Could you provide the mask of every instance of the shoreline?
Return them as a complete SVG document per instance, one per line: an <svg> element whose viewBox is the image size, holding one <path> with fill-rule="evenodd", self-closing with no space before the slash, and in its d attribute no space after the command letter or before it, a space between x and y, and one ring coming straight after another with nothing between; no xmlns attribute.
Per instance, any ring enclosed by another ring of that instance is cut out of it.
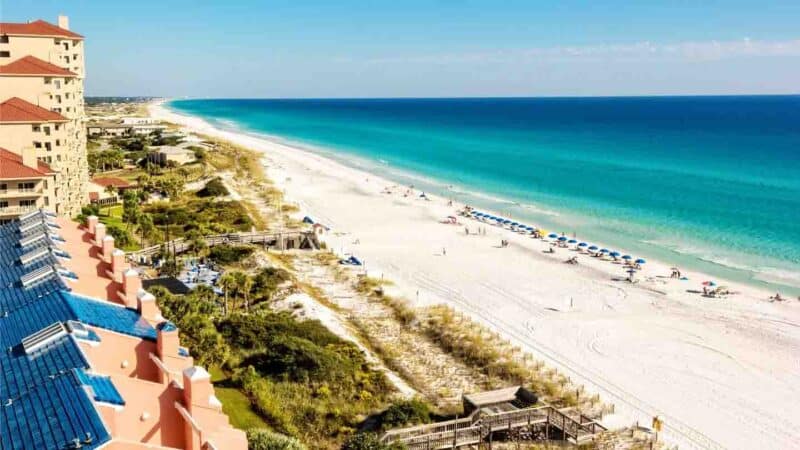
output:
<svg viewBox="0 0 800 450"><path fill-rule="evenodd" d="M245 134L216 129L200 119L171 112L157 105L150 108L152 115L264 153L267 173L305 213L343 234L325 237L334 250L353 253L366 261L369 272L391 278L403 297L421 304L444 303L457 307L570 376L618 407L618 413L647 425L654 413L665 417L666 435L671 441L701 448L718 441L722 446L742 448L768 444L782 446L800 436L791 428L800 426L800 409L788 400L797 394L798 368L791 365L791 355L800 352L800 309L795 301L768 303L769 292L746 285L726 283L737 294L723 300L709 300L685 290L702 288L699 281L709 278L698 272L686 272L689 283L659 278L670 274L668 265L647 259L640 284L612 281L622 273L618 265L581 255L578 267L561 263L576 253L559 248L555 255L541 253L549 244L484 224L488 235L465 235L463 226L478 227L478 222L462 218L460 228L437 223L457 208L447 206L445 199L431 194L429 202L401 196L404 188L399 186L390 194L381 193L394 183L311 152ZM727 420L712 417L730 407L743 409L747 406L752 410L729 412ZM751 415L775 418L772 424L744 420ZM496 248L502 238L510 241L509 248ZM786 377L785 383L771 382L772 375Z"/></svg>
<svg viewBox="0 0 800 450"><path fill-rule="evenodd" d="M580 240L625 253L704 274L708 280L720 281L728 280L721 285L736 283L764 290L771 296L777 292L786 297L795 298L800 296L800 270L793 259L781 259L770 253L749 247L740 247L740 243L732 241L724 245L708 242L703 236L716 235L711 226L705 233L698 230L687 231L687 235L676 234L674 229L626 218L628 214L609 217L597 215L565 202L556 204L542 199L544 203L512 186L506 191L480 183L476 180L436 169L407 166L405 162L393 159L387 161L356 150L351 146L328 145L321 140L307 142L303 140L272 134L269 130L251 129L233 119L207 118L207 123L229 133L242 134L318 155L350 167L399 184L416 186L420 190L500 215L570 236L578 235ZM192 114L170 106L170 111L180 114Z"/></svg>

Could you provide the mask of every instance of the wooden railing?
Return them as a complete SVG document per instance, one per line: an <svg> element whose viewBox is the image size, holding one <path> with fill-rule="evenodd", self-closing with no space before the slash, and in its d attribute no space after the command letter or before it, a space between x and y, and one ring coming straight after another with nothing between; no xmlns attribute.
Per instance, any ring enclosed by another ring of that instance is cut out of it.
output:
<svg viewBox="0 0 800 450"><path fill-rule="evenodd" d="M488 414L477 411L466 418L390 431L381 436L381 442L401 442L410 450L428 450L451 449L478 443L495 431L507 430L544 424L555 427L562 431L565 440L570 440L575 443L581 443L606 429L602 425L581 414L576 419L549 405Z"/></svg>
<svg viewBox="0 0 800 450"><path fill-rule="evenodd" d="M312 232L302 231L296 231L280 233L260 231L262 232L245 232L222 234L205 236L202 238L206 245L210 247L223 244L262 244L266 246L275 246L282 248L288 240L299 240L298 249L305 245L316 250L319 246L316 235ZM149 258L159 253L163 247L174 253L183 253L191 249L192 242L180 237L168 242L152 246L139 250L127 253L128 260L139 261L144 258Z"/></svg>

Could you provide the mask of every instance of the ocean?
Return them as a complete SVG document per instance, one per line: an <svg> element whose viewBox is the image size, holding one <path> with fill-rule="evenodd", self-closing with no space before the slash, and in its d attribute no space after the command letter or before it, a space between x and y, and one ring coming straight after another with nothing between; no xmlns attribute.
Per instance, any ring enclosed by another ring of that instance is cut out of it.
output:
<svg viewBox="0 0 800 450"><path fill-rule="evenodd" d="M665 262L792 295L800 295L800 96L728 96L720 97L530 98L432 99L323 99L274 100L260 99L174 100L165 105L177 112L197 116L220 128L254 134L316 152L403 183L542 227L618 248L639 257L651 257Z"/></svg>

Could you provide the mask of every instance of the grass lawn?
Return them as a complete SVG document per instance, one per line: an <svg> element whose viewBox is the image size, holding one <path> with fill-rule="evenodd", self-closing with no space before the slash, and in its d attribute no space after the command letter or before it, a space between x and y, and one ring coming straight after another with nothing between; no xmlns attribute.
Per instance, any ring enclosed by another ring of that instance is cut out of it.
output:
<svg viewBox="0 0 800 450"><path fill-rule="evenodd" d="M124 230L127 226L122 220L122 215L123 209L122 205L113 205L115 206L104 207L100 209L100 213L99 220L107 226L114 226ZM125 251L132 251L139 250L141 247L135 242L120 248Z"/></svg>
<svg viewBox="0 0 800 450"><path fill-rule="evenodd" d="M221 369L214 367L210 369L211 380L214 384L215 393L217 397L223 404L223 410L228 416L232 425L236 428L243 430L247 430L253 428L270 428L257 413L252 410L249 399L240 391L236 388L229 385L227 376Z"/></svg>

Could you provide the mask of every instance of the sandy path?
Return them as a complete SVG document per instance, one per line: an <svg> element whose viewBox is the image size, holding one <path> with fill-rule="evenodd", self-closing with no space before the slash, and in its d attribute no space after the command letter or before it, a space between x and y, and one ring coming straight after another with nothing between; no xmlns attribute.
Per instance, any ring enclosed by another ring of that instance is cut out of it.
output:
<svg viewBox="0 0 800 450"><path fill-rule="evenodd" d="M649 260L637 285L613 280L624 274L618 265L580 255L580 266L564 265L562 261L575 253L560 248L555 255L543 254L546 243L466 219L473 233L465 236L464 227L437 223L456 209L434 196L430 202L404 196L398 187L389 195L381 192L393 183L300 150L248 136L213 129L203 122L153 108L153 115L265 152L268 173L306 213L340 233L326 238L334 250L354 253L365 261L370 274L391 278L406 297L423 303L446 302L466 312L605 398L616 404L617 412L648 426L653 414L661 414L667 426L663 436L685 448L796 448L800 438L800 311L798 302L768 303L768 293L733 283L724 283L740 293L725 300L707 300L693 293L708 276L688 272L689 281L666 280L668 265ZM488 228L486 237L473 234L479 225ZM501 237L512 241L508 248L498 248Z"/></svg>

